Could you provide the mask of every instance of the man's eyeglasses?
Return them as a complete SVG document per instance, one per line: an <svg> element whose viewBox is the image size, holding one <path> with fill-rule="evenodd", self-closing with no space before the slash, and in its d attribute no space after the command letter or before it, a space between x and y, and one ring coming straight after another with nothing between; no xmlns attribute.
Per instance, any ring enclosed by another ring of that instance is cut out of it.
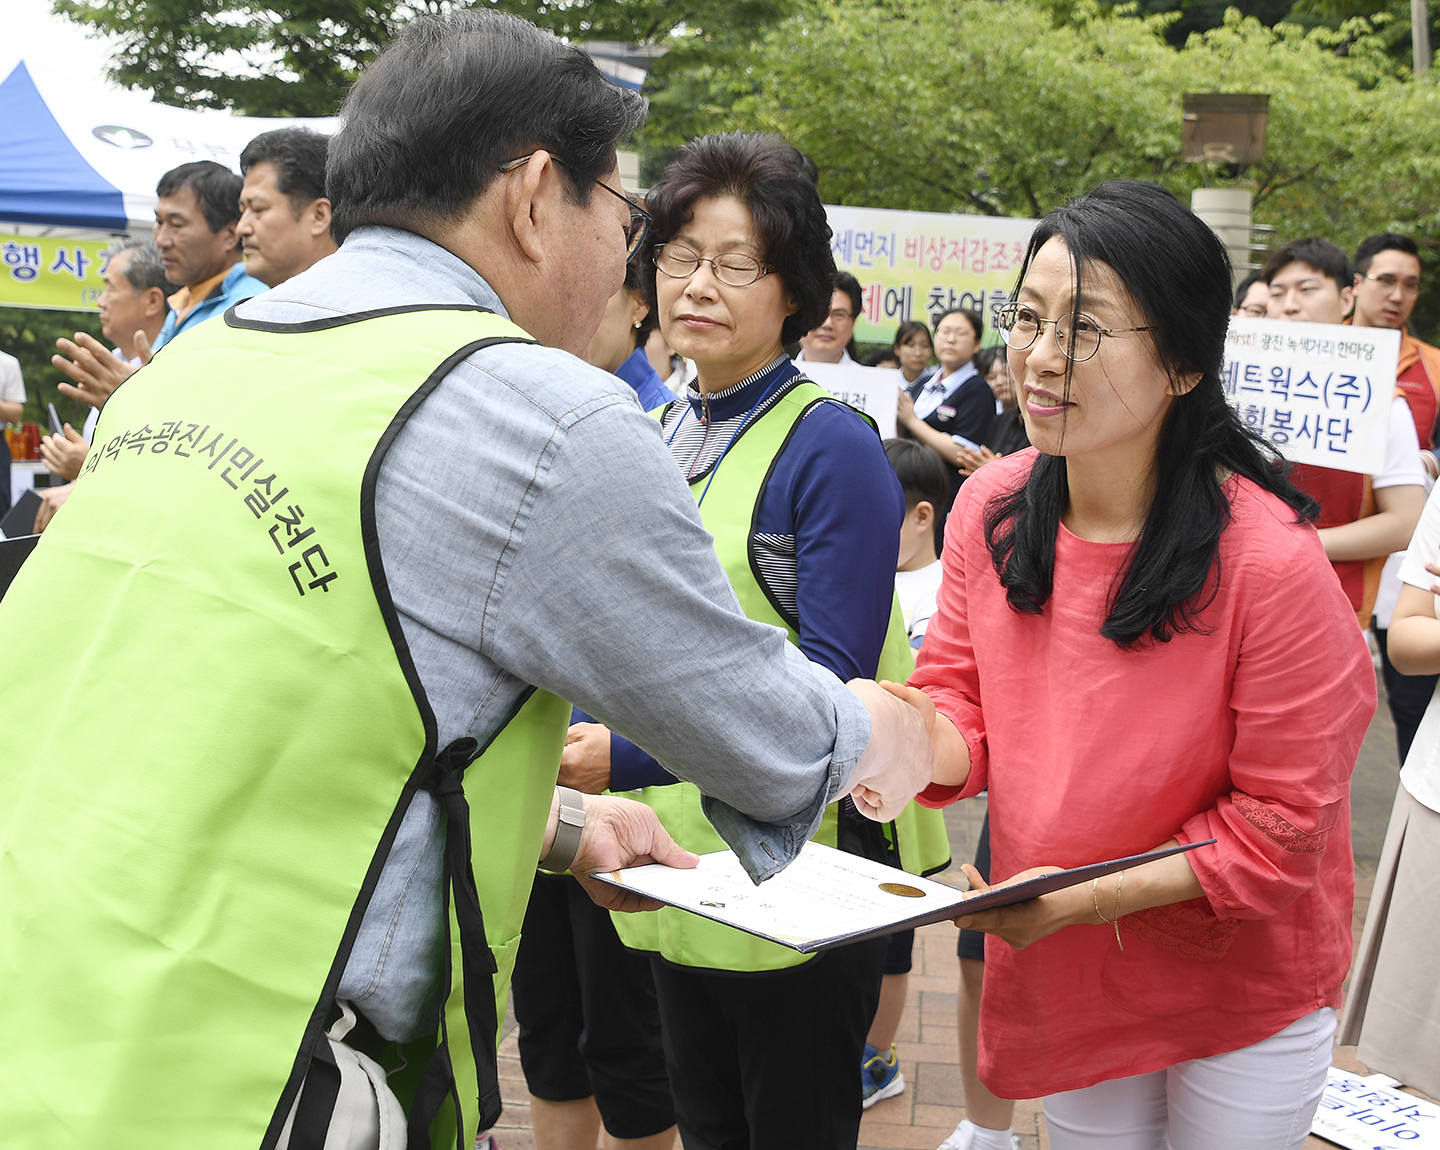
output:
<svg viewBox="0 0 1440 1150"><path fill-rule="evenodd" d="M1392 292L1398 287L1404 296L1418 296L1421 285L1420 279L1415 277L1409 277L1402 279L1392 274L1386 273L1377 275L1365 273L1364 278L1379 284L1386 293Z"/></svg>
<svg viewBox="0 0 1440 1150"><path fill-rule="evenodd" d="M657 270L668 277L685 279L693 275L702 263L708 263L716 279L729 286L739 287L748 286L773 271L773 267L750 256L739 253L727 253L713 257L702 257L688 248L671 244L661 244L655 249L654 260Z"/></svg>
<svg viewBox="0 0 1440 1150"><path fill-rule="evenodd" d="M1034 309L1025 305L1010 304L996 312L997 326L1002 330L1007 346L1018 351L1026 350L1034 344L1047 324L1053 325L1056 342L1063 354L1074 362L1083 362L1093 357L1099 348L1102 337L1125 333L1153 330L1145 326L1120 329L1102 327L1089 317L1082 314L1077 317L1069 313L1055 320L1041 318Z"/></svg>
<svg viewBox="0 0 1440 1150"><path fill-rule="evenodd" d="M627 262L633 259L643 244L649 229L652 218L646 210L638 205L628 196L610 187L597 177L594 184L624 202L630 211L630 221L625 231L627 247ZM499 171L503 174L513 171L529 162L534 152L501 165ZM559 158L552 155L550 159L561 166L567 166Z"/></svg>

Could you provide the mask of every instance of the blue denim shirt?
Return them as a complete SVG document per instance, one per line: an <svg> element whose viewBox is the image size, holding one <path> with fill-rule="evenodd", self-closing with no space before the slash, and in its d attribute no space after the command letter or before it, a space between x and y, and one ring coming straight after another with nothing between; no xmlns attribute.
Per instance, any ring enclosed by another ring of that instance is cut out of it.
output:
<svg viewBox="0 0 1440 1150"><path fill-rule="evenodd" d="M379 472L375 499L379 545L395 606L417 671L436 715L440 745L469 734L484 744L531 685L557 693L632 740L707 793L705 812L756 880L768 877L792 860L817 827L826 803L841 796L870 735L869 714L834 674L806 659L779 630L744 618L656 422L644 414L628 384L557 349L507 343L479 350L454 368L400 431ZM433 1029L439 994L441 821L429 794L420 794L407 812L342 978L339 996L355 1001L386 1038L404 1040ZM238 309L248 319L291 322L419 303L478 305L506 314L498 297L474 270L446 250L412 233L364 227L313 268ZM475 851L485 866L508 865L485 857L484 810L472 808ZM529 872L536 859L512 861Z"/></svg>

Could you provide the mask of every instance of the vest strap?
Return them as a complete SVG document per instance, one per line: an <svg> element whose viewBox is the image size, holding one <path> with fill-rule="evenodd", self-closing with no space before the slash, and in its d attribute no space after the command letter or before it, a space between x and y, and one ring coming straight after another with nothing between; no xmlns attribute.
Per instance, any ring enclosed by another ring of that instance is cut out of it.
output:
<svg viewBox="0 0 1440 1150"><path fill-rule="evenodd" d="M341 1073L326 1037L322 1034L321 1039L310 1062L297 1107L289 1141L289 1150L324 1150L342 1083Z"/></svg>
<svg viewBox="0 0 1440 1150"><path fill-rule="evenodd" d="M449 921L449 899L453 892L462 956L465 1008L479 1091L479 1130L490 1129L498 1120L502 1110L495 1039L498 1027L493 976L499 971L486 937L483 915L473 872L469 809L463 787L463 771L477 756L480 744L467 736L450 743L417 778L418 786L433 793L447 816L443 882L445 894L445 989L447 996L451 985ZM454 1096L456 1089L442 1010L442 1042L430 1058L415 1093L408 1122L409 1150L430 1150L429 1127L447 1097ZM463 1112L456 1097L457 1114Z"/></svg>

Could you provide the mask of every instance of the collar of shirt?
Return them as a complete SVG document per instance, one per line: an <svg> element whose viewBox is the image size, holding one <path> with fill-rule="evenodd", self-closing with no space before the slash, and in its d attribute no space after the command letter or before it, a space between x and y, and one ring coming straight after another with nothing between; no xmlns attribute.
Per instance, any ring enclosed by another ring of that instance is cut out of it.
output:
<svg viewBox="0 0 1440 1150"><path fill-rule="evenodd" d="M479 274L452 253L422 236L395 228L368 226L352 231L338 251L269 292L239 305L237 313L251 319L289 322L413 304L418 300L440 305L469 304L509 317L500 299Z"/></svg>
<svg viewBox="0 0 1440 1150"><path fill-rule="evenodd" d="M182 321L191 310L210 296L224 281L237 266L243 268L243 264L235 264L222 272L193 286L187 285L169 297L167 301L176 314L177 323Z"/></svg>
<svg viewBox="0 0 1440 1150"><path fill-rule="evenodd" d="M800 376L801 372L783 354L769 364L729 388L703 396L694 382L688 387L686 397L696 417L705 418L707 414L712 422L718 423L749 411L767 390L778 384Z"/></svg>
<svg viewBox="0 0 1440 1150"><path fill-rule="evenodd" d="M939 370L929 379L914 400L915 415L922 420L932 415L942 404L946 396L952 393L971 377L978 374L972 362L968 362L960 368L942 378Z"/></svg>
<svg viewBox="0 0 1440 1150"><path fill-rule="evenodd" d="M842 349L842 353L841 357L837 362L838 364L857 363L850 355L847 349ZM803 347L791 361L797 364L808 362L821 362L819 361L808 361Z"/></svg>

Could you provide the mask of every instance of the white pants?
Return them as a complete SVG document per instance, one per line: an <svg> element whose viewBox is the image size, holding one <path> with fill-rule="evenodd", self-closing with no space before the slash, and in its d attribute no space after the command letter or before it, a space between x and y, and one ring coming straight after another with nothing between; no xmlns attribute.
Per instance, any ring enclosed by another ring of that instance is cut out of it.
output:
<svg viewBox="0 0 1440 1150"><path fill-rule="evenodd" d="M1248 1047L1210 1057L1179 1063L1161 1071L1103 1082L1087 1088L1046 1097L1043 1102L1052 1150L1295 1150L1305 1143L1327 1076L1337 1019L1334 1009L1322 1008L1297 1020L1276 1035Z"/></svg>

